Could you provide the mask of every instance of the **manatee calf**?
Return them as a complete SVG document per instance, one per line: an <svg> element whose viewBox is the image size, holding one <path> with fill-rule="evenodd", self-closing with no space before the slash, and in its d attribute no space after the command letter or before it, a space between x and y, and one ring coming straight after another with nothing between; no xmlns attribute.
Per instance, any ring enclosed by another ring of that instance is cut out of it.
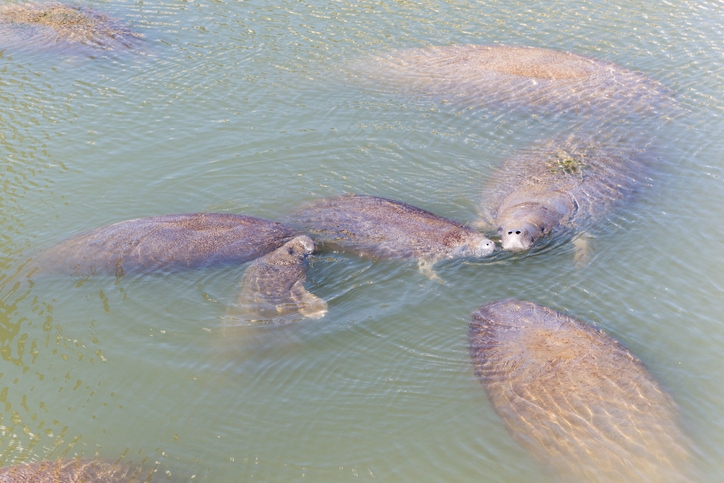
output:
<svg viewBox="0 0 724 483"><path fill-rule="evenodd" d="M273 323L283 323L290 322L306 317L317 319L322 317L327 311L327 303L304 289L306 278L308 257L314 252L315 244L306 234L294 238L276 250L252 262L247 268L240 284L241 288L236 307L229 311L230 315L250 322Z"/></svg>
<svg viewBox="0 0 724 483"><path fill-rule="evenodd" d="M687 439L678 426L678 409L672 399L649 373L643 363L613 338L587 324L545 307L529 302L508 299L485 304L473 313L469 331L469 347L476 374L480 380L494 409L502 419L515 440L545 466L554 470L567 481L678 481L686 479L683 472L689 461L689 447Z"/></svg>
<svg viewBox="0 0 724 483"><path fill-rule="evenodd" d="M644 154L632 150L600 144L590 144L571 139L564 141L552 141L544 145L521 151L506 160L492 175L483 192L480 215L481 227L499 232L503 249L510 250L526 250L548 238L550 234L571 236L585 231L611 211L619 203L631 195L644 175L646 166Z"/></svg>
<svg viewBox="0 0 724 483"><path fill-rule="evenodd" d="M249 261L272 252L299 234L294 228L280 223L250 216L218 213L195 213L156 216L125 221L102 227L77 235L41 253L36 262L42 272L57 272L78 275L109 274L121 276L127 273L135 273L189 269L227 264L237 264Z"/></svg>
<svg viewBox="0 0 724 483"><path fill-rule="evenodd" d="M494 243L483 235L456 222L401 202L372 196L356 195L345 195L316 202L298 212L295 219L303 224L306 230L318 237L323 243L355 253L361 256L384 258L417 259L427 266L444 259L462 257L483 257L494 252Z"/></svg>
<svg viewBox="0 0 724 483"><path fill-rule="evenodd" d="M140 469L117 463L109 463L96 460L85 460L76 459L72 460L65 460L45 461L13 466L0 469L0 483L112 483L151 482L151 477L147 474L141 474Z"/></svg>
<svg viewBox="0 0 724 483"><path fill-rule="evenodd" d="M88 45L98 48L130 47L141 36L135 33L120 21L111 17L104 13L85 6L51 2L49 3L23 3L11 4L0 7L0 39L15 37L17 41L44 43L49 45L59 43Z"/></svg>
<svg viewBox="0 0 724 483"><path fill-rule="evenodd" d="M499 45L452 45L447 46L396 50L376 56L350 63L350 68L362 78L372 79L378 84L402 87L408 91L461 100L474 104L501 104L507 107L525 106L551 110L582 109L595 106L605 107L609 114L614 106L628 112L649 110L654 104L671 101L669 90L660 83L642 74L625 69L611 63L571 53L535 47Z"/></svg>

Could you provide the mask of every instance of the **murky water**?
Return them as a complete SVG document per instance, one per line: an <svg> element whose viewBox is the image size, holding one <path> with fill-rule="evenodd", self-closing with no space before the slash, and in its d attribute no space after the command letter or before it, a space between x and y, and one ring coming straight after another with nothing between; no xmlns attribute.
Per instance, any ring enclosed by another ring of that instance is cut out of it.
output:
<svg viewBox="0 0 724 483"><path fill-rule="evenodd" d="M455 481L540 481L540 468L510 438L473 373L466 343L470 314L483 303L506 296L536 301L596 324L635 352L681 407L685 429L699 449L696 458L703 482L724 479L724 388L719 381L722 372L724 263L720 250L724 232L724 168L721 35L724 25L723 2L366 2L250 1L230 2L88 2L124 20L145 36L134 51L35 49L11 42L0 49L0 151L2 158L0 229L0 458L1 465L78 455L149 462L180 481L310 480ZM285 220L301 203L346 192L390 197L463 222L474 222L484 182L508 155L539 140L582 129L650 144L660 158L635 200L613 214L596 230L591 261L576 269L571 243L527 255L443 263L436 267L438 280L422 275L415 262L366 260L338 253L322 253L309 269L308 289L330 303L325 318L279 327L228 327L223 319L236 297L243 266L162 275L80 279L27 276L34 254L72 234L121 220L170 213L217 211ZM680 115L663 118L580 119L573 114L512 111L381 88L346 75L346 65L361 57L394 49L457 43L504 43L567 50L642 72L673 90Z"/></svg>

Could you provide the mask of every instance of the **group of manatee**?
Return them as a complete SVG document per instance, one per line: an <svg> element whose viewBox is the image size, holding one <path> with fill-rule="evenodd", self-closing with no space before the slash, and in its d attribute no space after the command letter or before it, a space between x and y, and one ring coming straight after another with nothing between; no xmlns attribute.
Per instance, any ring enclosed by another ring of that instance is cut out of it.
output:
<svg viewBox="0 0 724 483"><path fill-rule="evenodd" d="M425 271L442 259L488 257L497 247L480 229L498 241L503 251L521 251L581 235L632 194L648 165L637 146L595 142L578 134L557 139L519 151L501 164L483 187L476 229L399 201L358 194L345 194L295 207L286 223L251 216L217 213L173 214L123 221L73 236L36 255L38 272L81 276L162 273L250 262L240 280L238 302L228 313L250 322L281 323L325 316L328 304L305 289L308 258L320 250L341 250L364 258L417 260ZM500 416L515 441L555 475L567 481L679 481L692 456L687 437L679 427L677 405L639 359L613 338L584 322L531 302L508 299L489 302L473 313L469 328L469 347L474 369L496 413ZM456 45L393 51L354 63L356 71L388 87L482 104L534 107L543 111L600 109L644 116L673 101L666 87L642 74L584 56L540 48L497 45ZM56 3L10 5L0 9L0 36L8 27L58 42L92 42L104 48L138 37L120 22L90 8ZM58 461L1 468L0 481L26 482L129 481L128 471L100 462Z"/></svg>

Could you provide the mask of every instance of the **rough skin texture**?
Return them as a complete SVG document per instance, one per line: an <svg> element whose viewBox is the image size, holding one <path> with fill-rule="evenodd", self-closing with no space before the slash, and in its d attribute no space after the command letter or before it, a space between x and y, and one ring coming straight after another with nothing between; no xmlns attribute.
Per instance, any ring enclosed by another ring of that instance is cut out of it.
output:
<svg viewBox="0 0 724 483"><path fill-rule="evenodd" d="M567 481L599 481L612 482L635 481L686 481L684 472L689 458L689 443L677 424L678 412L676 405L639 360L618 342L604 333L584 323L548 308L529 302L506 299L483 305L472 316L469 332L470 351L474 368L495 410L500 416L515 440L546 467L552 469Z"/></svg>
<svg viewBox="0 0 724 483"><path fill-rule="evenodd" d="M55 461L45 461L8 467L0 469L0 483L112 483L151 482L150 474L145 474L138 469L132 469L126 465L102 462L95 460L57 460Z"/></svg>
<svg viewBox="0 0 724 483"><path fill-rule="evenodd" d="M640 183L646 167L644 154L628 150L567 140L550 142L546 145L519 152L508 159L494 172L484 189L480 213L481 225L488 229L498 231L504 249L523 250L530 248L552 233L572 235L588 229L631 195Z"/></svg>
<svg viewBox="0 0 724 483"><path fill-rule="evenodd" d="M611 63L571 53L533 47L496 45L463 45L446 46L395 50L381 55L350 63L350 69L360 77L374 80L377 85L401 87L406 91L454 99L473 104L501 103L509 107L519 106L534 107L552 111L574 109L582 111L592 107L604 107L609 114L614 107L628 113L635 112L640 114L659 104L663 106L671 102L669 91L666 87L642 74L630 71Z"/></svg>
<svg viewBox="0 0 724 483"><path fill-rule="evenodd" d="M131 273L180 270L227 264L239 264L255 259L273 251L298 234L293 228L280 223L250 216L213 213L195 213L158 216L125 221L102 227L77 235L42 253L36 262L42 272L57 272L84 276L96 274L109 274L119 276Z"/></svg>
<svg viewBox="0 0 724 483"><path fill-rule="evenodd" d="M13 33L39 42L72 44L77 43L102 48L131 47L134 41L141 36L133 32L121 22L103 13L84 6L59 3L21 3L0 7L0 37Z"/></svg>
<svg viewBox="0 0 724 483"><path fill-rule="evenodd" d="M316 202L298 212L296 220L323 243L368 257L381 258L417 259L431 261L460 257L483 257L493 252L494 244L483 235L458 223L404 203L379 197L356 195L345 195Z"/></svg>
<svg viewBox="0 0 724 483"><path fill-rule="evenodd" d="M306 279L308 257L314 252L315 244L306 234L295 238L276 250L252 262L246 270L240 285L241 289L237 305L230 313L234 318L257 323L287 323L296 321L306 317L317 319L323 317L327 310L327 303L305 290L304 286Z"/></svg>

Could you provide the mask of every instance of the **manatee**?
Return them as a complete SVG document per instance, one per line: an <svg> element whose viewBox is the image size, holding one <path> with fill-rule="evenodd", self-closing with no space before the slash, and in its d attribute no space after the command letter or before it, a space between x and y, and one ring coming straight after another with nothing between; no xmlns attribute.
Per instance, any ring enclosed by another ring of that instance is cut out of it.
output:
<svg viewBox="0 0 724 483"><path fill-rule="evenodd" d="M657 105L665 106L672 103L670 91L662 84L643 74L625 69L612 63L567 52L534 47L501 45L453 45L425 48L401 49L350 62L350 69L362 78L372 79L378 84L402 87L407 91L460 100L473 104L499 104L505 107L530 107L554 111L573 109L582 110L596 106L605 107L609 115L615 106L626 112L643 112Z"/></svg>
<svg viewBox="0 0 724 483"><path fill-rule="evenodd" d="M503 249L517 251L526 250L556 235L571 237L576 234L585 232L622 202L630 198L646 171L648 157L641 152L604 143L587 143L572 138L562 141L556 140L518 152L504 162L492 175L483 191L479 226L499 233Z"/></svg>
<svg viewBox="0 0 724 483"><path fill-rule="evenodd" d="M0 483L123 483L151 481L151 477L145 474L141 474L138 468L133 469L129 466L118 463L109 463L96 460L86 460L74 459L67 460L44 461L13 466L0 469Z"/></svg>
<svg viewBox="0 0 724 483"><path fill-rule="evenodd" d="M85 6L51 2L53 3L26 3L10 4L0 8L0 39L18 37L23 42L33 42L50 45L64 43L68 45L81 44L103 49L123 47L130 48L141 35L134 32L122 22L104 13Z"/></svg>
<svg viewBox="0 0 724 483"><path fill-rule="evenodd" d="M469 347L475 371L493 407L515 440L548 469L560 475L565 481L610 482L637 481L686 481L684 473L690 461L690 443L679 426L678 406L639 360L621 344L603 332L559 312L530 302L507 299L484 304L472 316L469 331Z"/></svg>
<svg viewBox="0 0 724 483"><path fill-rule="evenodd" d="M98 274L107 274L122 276L127 273L142 273L158 271L172 271L247 262L272 252L299 234L294 228L281 223L250 216L218 213L193 213L166 215L129 220L101 227L72 237L40 254L37 260L41 272L65 273L83 276Z"/></svg>
<svg viewBox="0 0 724 483"><path fill-rule="evenodd" d="M317 319L323 317L327 310L327 303L304 289L307 270L307 259L315 250L314 242L306 234L294 238L276 250L252 262L247 268L240 284L241 289L236 306L229 313L234 316L251 322L280 323L290 322L306 317Z"/></svg>
<svg viewBox="0 0 724 483"><path fill-rule="evenodd" d="M324 244L367 257L395 259L418 259L422 264L429 265L444 259L463 257L485 257L495 250L494 243L483 235L456 222L401 202L373 196L355 195L344 195L318 201L300 210L296 215L296 220L304 226L305 230L314 235Z"/></svg>

